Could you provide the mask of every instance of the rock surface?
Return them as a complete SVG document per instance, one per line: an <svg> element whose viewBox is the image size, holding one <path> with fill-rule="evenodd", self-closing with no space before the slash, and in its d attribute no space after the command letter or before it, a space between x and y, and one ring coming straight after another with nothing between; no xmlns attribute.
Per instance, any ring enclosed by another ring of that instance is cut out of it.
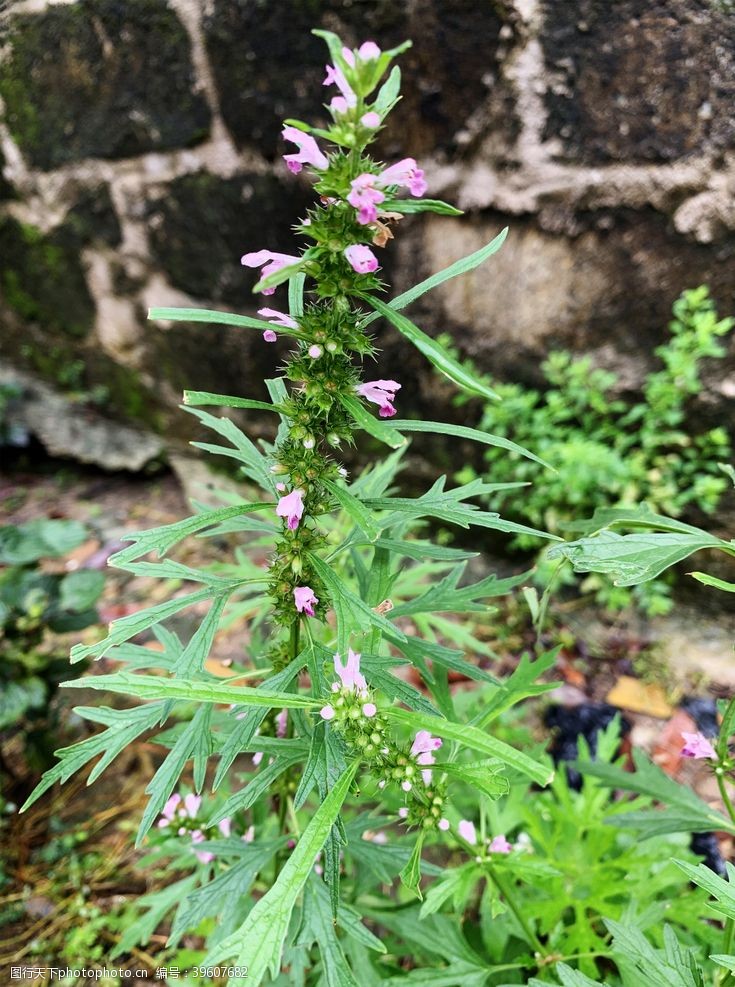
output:
<svg viewBox="0 0 735 987"><path fill-rule="evenodd" d="M319 4L297 0L140 0L133 5L111 0L19 0L5 16L0 72L0 250L6 259L0 277L0 310L5 360L73 394L104 395L105 414L175 436L192 434L190 420L177 409L183 386L263 397L262 376L276 374L281 354L255 334L216 326L147 324L144 311L151 305L209 305L255 313L251 273L240 268L239 257L246 250L297 248L289 229L310 198L308 184L285 172L279 131L284 116L319 119L325 46L308 32L314 26L341 32L352 45L371 36L385 48L410 37L415 43L402 59L405 97L380 141L383 158L417 155L427 172L432 195L457 202L467 213L461 220L409 217L384 255L384 270L398 290L485 243L508 224L508 241L486 268L427 295L411 311L430 333L451 330L461 350L496 375L538 382L541 360L554 345L591 353L635 388L654 363L653 350L666 336L671 304L684 288L709 282L722 314L735 312L735 24L729 0L578 0L506 0L482 5L474 0L326 0ZM476 405L458 413L423 359L390 329L381 328L378 375L402 368L401 413L472 419ZM735 429L735 341L729 340L729 357L710 368L707 413Z"/></svg>

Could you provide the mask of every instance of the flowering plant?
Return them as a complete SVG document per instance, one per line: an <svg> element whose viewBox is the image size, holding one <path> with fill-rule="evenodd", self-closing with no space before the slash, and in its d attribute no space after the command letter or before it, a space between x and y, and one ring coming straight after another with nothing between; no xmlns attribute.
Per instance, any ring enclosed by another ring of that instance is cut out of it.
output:
<svg viewBox="0 0 735 987"><path fill-rule="evenodd" d="M464 580L469 553L417 536L427 521L551 537L483 510L471 501L498 489L481 479L448 489L444 476L419 497L399 497L391 486L412 431L456 436L537 458L508 439L462 426L396 417L402 393L400 380L363 377L363 364L378 352L370 328L383 317L457 386L492 400L493 392L402 312L423 293L480 265L502 246L505 235L387 302L379 262L405 215L429 210L450 217L459 211L427 196L427 176L412 157L386 166L367 153L400 95L400 71L392 62L405 46L384 53L371 41L351 51L333 34L317 31L329 47L330 125L326 130L288 119L283 130L289 172L310 174L318 201L295 228L308 245L285 255L261 245L241 257L244 268L259 270L255 293L289 298L258 309L258 317L196 309L153 309L151 319L231 325L260 333L265 344L289 340L292 347L280 377L267 381L270 402L197 391L185 391L185 407L225 443L196 445L237 461L249 494L223 493L218 508L197 504L192 518L132 535L110 562L132 573L178 580L186 587L170 599L113 622L104 641L74 648L71 660L110 656L128 669L68 682L139 699L130 708L80 708L79 714L107 728L65 750L26 804L99 757L88 777L92 783L130 742L150 730L165 754L147 790L150 798L139 825L139 844L154 825L161 839L178 835L197 872L170 887L155 907L175 909L173 935L219 913L206 962L232 964L231 984L264 982L355 985L399 976L398 956L411 956L421 922L440 954L433 983L484 983L492 969L545 972L565 955L553 949L553 932L525 916L513 901L516 880L548 875L516 832L520 821L494 813L493 804L513 787L550 784L554 772L546 755L504 740L502 715L516 703L551 688L537 679L553 667L553 653L522 663L505 683L488 673L489 650L466 628L442 615L488 612L488 601L526 578ZM446 899L469 901L479 880L491 921L509 909L510 967L487 937L487 951L447 915L435 914ZM198 569L165 556L187 536L229 538L271 553L265 567L240 550L233 560ZM216 679L204 664L224 620L249 622L247 655L228 680ZM391 451L352 481L335 455L362 430ZM206 407L271 413L278 421L275 442L252 443L230 417L216 417ZM215 806L202 793L220 789L239 755L249 755L246 783ZM207 611L185 643L166 623L188 607ZM442 877L436 854L464 861L425 903L418 906L428 879ZM450 689L450 672L474 683L466 697ZM391 952L365 921L391 930ZM176 794L190 761L193 793ZM391 884L399 906L392 911L379 896ZM132 640L151 631L158 640L155 650ZM425 968L408 982L428 982ZM408 665L411 679L395 673Z"/></svg>

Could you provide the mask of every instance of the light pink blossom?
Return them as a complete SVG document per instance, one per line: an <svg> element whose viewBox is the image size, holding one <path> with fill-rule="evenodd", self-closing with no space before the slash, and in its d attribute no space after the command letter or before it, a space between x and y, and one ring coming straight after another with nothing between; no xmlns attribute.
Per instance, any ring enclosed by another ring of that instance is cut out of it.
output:
<svg viewBox="0 0 735 987"><path fill-rule="evenodd" d="M475 846L477 842L476 830L473 821L461 820L459 823L457 828L459 836L467 842Z"/></svg>
<svg viewBox="0 0 735 987"><path fill-rule="evenodd" d="M378 212L376 207L385 200L385 194L375 186L376 176L364 172L351 182L351 190L347 197L347 201L358 211L357 220L361 225L366 225L376 221Z"/></svg>
<svg viewBox="0 0 735 987"><path fill-rule="evenodd" d="M315 613L314 606L320 601L309 586L294 588L293 593L296 608L299 613L304 613L308 616L313 617Z"/></svg>
<svg viewBox="0 0 735 987"><path fill-rule="evenodd" d="M443 831L447 831L450 827L450 822L445 818L439 819L438 826L439 830Z"/></svg>
<svg viewBox="0 0 735 987"><path fill-rule="evenodd" d="M371 718L375 716L377 712L377 706L373 703L365 703L362 708L363 715L368 718Z"/></svg>
<svg viewBox="0 0 735 987"><path fill-rule="evenodd" d="M288 710L284 709L275 717L276 729L276 738L286 738L288 718Z"/></svg>
<svg viewBox="0 0 735 987"><path fill-rule="evenodd" d="M276 342L277 338L277 333L273 330L265 330L263 333L263 340L268 343L272 343Z"/></svg>
<svg viewBox="0 0 735 987"><path fill-rule="evenodd" d="M261 279L265 278L287 266L301 262L301 257L274 252L263 249L259 251L245 254L241 259L241 264L251 268L261 267ZM275 288L263 289L264 296L274 294Z"/></svg>
<svg viewBox="0 0 735 987"><path fill-rule="evenodd" d="M381 379L364 383L356 387L357 394L380 406L379 416L385 418L396 415L396 410L392 403L395 398L395 393L402 388L400 384L392 380Z"/></svg>
<svg viewBox="0 0 735 987"><path fill-rule="evenodd" d="M356 653L352 649L348 649L348 655L346 663L343 666L339 654L334 654L334 668L344 688L357 690L364 690L368 687L366 681L360 670L360 661L361 657L360 653Z"/></svg>
<svg viewBox="0 0 735 987"><path fill-rule="evenodd" d="M426 192L427 188L423 170L418 168L417 163L414 158L406 158L387 168L377 176L376 183L379 187L396 186L408 188L412 196L420 197Z"/></svg>
<svg viewBox="0 0 735 987"><path fill-rule="evenodd" d="M227 838L231 835L231 819L228 817L226 817L218 823L218 828L220 832L223 836Z"/></svg>
<svg viewBox="0 0 735 987"><path fill-rule="evenodd" d="M366 127L370 129L375 129L379 127L381 123L381 117L376 111L368 111L360 118L360 122Z"/></svg>
<svg viewBox="0 0 735 987"><path fill-rule="evenodd" d="M184 801L184 805L189 818L194 818L196 817L202 801L201 797L191 793L185 796Z"/></svg>
<svg viewBox="0 0 735 987"><path fill-rule="evenodd" d="M273 324L281 327L297 329L299 324L288 315L278 310L266 307L258 310L258 314L266 318Z"/></svg>
<svg viewBox="0 0 735 987"><path fill-rule="evenodd" d="M371 273L378 269L378 260L367 245L358 244L354 244L344 249L344 255L352 267L355 272L360 274Z"/></svg>
<svg viewBox="0 0 735 987"><path fill-rule="evenodd" d="M512 846L506 839L505 835L498 835L492 839L492 840L489 844L488 848L491 853L497 853L508 854L513 850Z"/></svg>
<svg viewBox="0 0 735 987"><path fill-rule="evenodd" d="M336 96L332 98L329 107L331 112L336 115L341 115L347 113L349 109L348 103L344 97L340 96Z"/></svg>
<svg viewBox="0 0 735 987"><path fill-rule="evenodd" d="M715 759L717 755L710 741L701 732L693 733L682 732L681 735L685 743L682 749L681 753L683 757L698 759Z"/></svg>
<svg viewBox="0 0 735 987"><path fill-rule="evenodd" d="M317 359L322 356L323 351L321 347L316 344L312 344L308 349L308 355L313 359Z"/></svg>
<svg viewBox="0 0 735 987"><path fill-rule="evenodd" d="M304 491L296 487L291 493L281 496L276 507L276 513L278 517L287 518L287 526L289 530L295 530L299 525L300 520L304 512L304 502L303 504Z"/></svg>
<svg viewBox="0 0 735 987"><path fill-rule="evenodd" d="M255 767L259 766L262 761L264 756L264 752L255 752L252 757L252 762Z"/></svg>
<svg viewBox="0 0 735 987"><path fill-rule="evenodd" d="M329 165L327 157L323 154L314 138L293 126L285 126L282 133L284 139L297 145L299 153L284 155L284 159L291 173L297 174L301 171L304 164L308 164L319 170L327 169Z"/></svg>
<svg viewBox="0 0 735 987"><path fill-rule="evenodd" d="M335 715L335 709L330 705L326 705L320 709L320 715L324 720L328 721L333 719Z"/></svg>
<svg viewBox="0 0 735 987"><path fill-rule="evenodd" d="M429 731L421 730L416 733L410 752L412 756L416 757L417 763L421 765L428 765L436 763L432 752L439 749L442 745L442 739L432 736Z"/></svg>
<svg viewBox="0 0 735 987"><path fill-rule="evenodd" d="M407 807L400 807L398 810L398 814L399 818L404 819L408 817L409 811Z"/></svg>
<svg viewBox="0 0 735 987"><path fill-rule="evenodd" d="M323 82L324 87L332 84L336 85L340 91L341 95L345 102L347 108L352 108L356 106L357 102L357 97L340 68L330 65L326 65L326 76Z"/></svg>
<svg viewBox="0 0 735 987"><path fill-rule="evenodd" d="M158 828L164 828L169 826L170 822L174 819L177 807L181 801L181 796L175 792L166 802L162 810L162 815L158 822Z"/></svg>

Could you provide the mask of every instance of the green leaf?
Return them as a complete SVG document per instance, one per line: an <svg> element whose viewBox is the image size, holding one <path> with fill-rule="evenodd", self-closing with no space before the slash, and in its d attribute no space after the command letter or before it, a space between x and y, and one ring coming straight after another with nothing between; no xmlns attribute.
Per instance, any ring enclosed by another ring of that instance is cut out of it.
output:
<svg viewBox="0 0 735 987"><path fill-rule="evenodd" d="M430 290L451 279L475 269L501 248L509 230L505 227L488 245L457 261L448 267L424 280L393 299L390 303L390 307L396 310L401 310ZM378 314L372 314L361 323L362 327L369 324L377 318Z"/></svg>
<svg viewBox="0 0 735 987"><path fill-rule="evenodd" d="M382 421L371 414L357 398L350 395L340 394L339 401L360 427L392 448L396 449L406 445L407 441L404 437L398 434L395 429L387 425Z"/></svg>
<svg viewBox="0 0 735 987"><path fill-rule="evenodd" d="M584 974L570 967L566 963L559 962L554 965L554 970L560 981L562 987L602 987L599 981L592 980ZM529 987L548 987L548 981L542 981L532 977L528 982Z"/></svg>
<svg viewBox="0 0 735 987"><path fill-rule="evenodd" d="M404 431L426 432L444 434L467 439L488 445L502 448L532 460L549 469L554 469L549 464L523 447L506 438L468 427L448 423L418 420L399 420L391 419L388 426Z"/></svg>
<svg viewBox="0 0 735 987"><path fill-rule="evenodd" d="M458 584L464 573L466 563L458 563L443 579L428 588L425 592L415 596L410 600L394 607L390 614L393 618L421 613L454 612L488 612L487 604L477 601L506 594L521 583L527 580L529 572L499 580L494 573L474 584L458 588Z"/></svg>
<svg viewBox="0 0 735 987"><path fill-rule="evenodd" d="M393 719L403 723L416 730L425 729L436 735L497 759L524 774L540 785L547 786L553 779L555 773L553 769L505 743L490 736L469 724L454 723L439 717L433 717L392 707L387 713Z"/></svg>
<svg viewBox="0 0 735 987"><path fill-rule="evenodd" d="M489 694L483 703L483 708L473 721L473 725L483 729L505 710L524 699L536 696L557 688L559 682L543 683L538 684L536 680L554 666L560 648L556 648L541 655L532 661L526 653L522 654L519 663L511 675L502 684L498 685L494 693L488 690Z"/></svg>
<svg viewBox="0 0 735 987"><path fill-rule="evenodd" d="M412 214L424 212L430 212L441 215L454 216L463 215L463 211L450 204L440 200L410 198L412 199L397 199L385 200L381 205L381 210L395 212L403 214Z"/></svg>
<svg viewBox="0 0 735 987"><path fill-rule="evenodd" d="M685 534L640 532L624 535L604 529L598 535L553 547L549 553L549 559L564 557L570 560L575 571L604 573L610 576L616 586L631 586L653 579L668 568L686 558L696 551L707 548L721 548L726 543L703 532L697 535Z"/></svg>
<svg viewBox="0 0 735 987"><path fill-rule="evenodd" d="M303 758L303 751L299 751L288 756L278 756L264 768L251 776L251 780L241 789L230 796L207 821L208 828L239 811L245 811L269 791L276 780L285 771Z"/></svg>
<svg viewBox="0 0 735 987"><path fill-rule="evenodd" d="M307 250L302 256L301 260L297 263L285 266L276 271L264 278L260 279L252 289L253 293L259 293L264 292L271 288L274 288L299 274L302 270L305 262L309 259L310 251ZM269 328L274 329L278 332L278 327L268 323Z"/></svg>
<svg viewBox="0 0 735 987"><path fill-rule="evenodd" d="M177 308L156 307L148 309L148 320L163 320L177 322L195 322L228 325L244 328L251 328L261 331L279 329L266 321L232 313L195 308Z"/></svg>
<svg viewBox="0 0 735 987"><path fill-rule="evenodd" d="M353 762L317 808L300 839L271 888L256 904L239 930L216 946L213 955L207 957L204 963L235 958L236 965L248 966L247 978L233 977L227 987L259 987L269 968L273 979L277 976L280 966L281 954L294 905L313 869L314 862L338 815L357 771L358 762Z"/></svg>
<svg viewBox="0 0 735 987"><path fill-rule="evenodd" d="M420 887L421 877L421 857L425 833L421 830L418 835L407 864L401 871L399 876L402 884L422 901L423 899Z"/></svg>
<svg viewBox="0 0 735 987"><path fill-rule="evenodd" d="M232 396L200 391L184 390L184 405L195 407L200 406L220 406L245 409L278 412L279 408L271 403Z"/></svg>
<svg viewBox="0 0 735 987"><path fill-rule="evenodd" d="M694 865L674 858L673 862L688 876L689 880L706 890L717 902L709 902L709 906L715 911L727 918L735 920L735 887L732 883L735 879L735 869L731 863L726 862L728 880L725 880L703 864Z"/></svg>
<svg viewBox="0 0 735 987"><path fill-rule="evenodd" d="M665 811L655 810L617 814L606 820L609 825L628 826L641 830L642 839L673 832L704 832L721 829L735 834L735 823L711 808L692 791L669 777L640 751L634 748L632 757L637 771L632 773L602 761L576 762L574 766L584 774L596 777L611 788L637 792L664 803L668 807Z"/></svg>
<svg viewBox="0 0 735 987"><path fill-rule="evenodd" d="M323 974L320 981L328 987L358 987L358 983L349 967L335 929L329 898L322 882L313 873L306 884L304 892L303 913L303 924L295 944L308 948L317 943L321 957Z"/></svg>
<svg viewBox="0 0 735 987"><path fill-rule="evenodd" d="M20 809L22 813L57 781L63 783L99 754L103 755L90 774L87 784L91 784L112 761L115 757L139 736L160 721L165 709L165 703L154 703L126 710L78 707L73 710L76 714L90 720L106 724L108 728L100 733L73 745L54 751L60 762L44 773L42 779Z"/></svg>
<svg viewBox="0 0 735 987"><path fill-rule="evenodd" d="M478 557L480 552L470 552L459 549L436 545L434 543L418 540L404 540L380 538L375 543L376 548L382 548L396 555L401 555L419 561L433 560L438 561L460 561Z"/></svg>
<svg viewBox="0 0 735 987"><path fill-rule="evenodd" d="M368 294L360 294L360 297L393 324L396 329L417 347L437 369L461 388L471 393L477 394L491 400L495 400L499 397L482 382L478 380L458 362L438 343L416 326L406 317L400 314L391 306Z"/></svg>
<svg viewBox="0 0 735 987"><path fill-rule="evenodd" d="M122 568L129 562L155 551L160 559L174 545L185 538L231 518L237 518L251 511L275 507L274 502L252 504L244 503L203 512L180 521L139 532L124 534L121 540L131 542L130 546L111 556L109 561L111 565Z"/></svg>
<svg viewBox="0 0 735 987"><path fill-rule="evenodd" d="M502 774L503 764L498 758L482 762L469 763L444 763L441 768L452 778L456 778L492 799L497 799L510 791L510 786L507 778Z"/></svg>
<svg viewBox="0 0 735 987"><path fill-rule="evenodd" d="M378 537L379 531L372 518L371 514L359 499L344 487L324 477L321 483L332 493L346 513L355 523L369 540L373 541Z"/></svg>
<svg viewBox="0 0 735 987"><path fill-rule="evenodd" d="M18 526L10 525L0 527L0 565L24 565L37 561L42 558L63 556L84 542L87 536L87 530L81 522L69 520L51 520L42 518Z"/></svg>
<svg viewBox="0 0 735 987"><path fill-rule="evenodd" d="M209 587L181 597L175 598L118 619L110 624L107 637L92 645L75 645L71 650L70 661L73 663L93 656L102 657L113 647L124 643L159 622L167 619L182 610L197 603L210 599L213 593Z"/></svg>
<svg viewBox="0 0 735 987"><path fill-rule="evenodd" d="M401 702L411 709L431 715L438 715L438 711L430 701L410 683L401 678L390 673L389 668L398 667L406 663L387 656L373 656L362 653L361 667L371 686L383 692L390 700Z"/></svg>
<svg viewBox="0 0 735 987"><path fill-rule="evenodd" d="M670 927L664 926L664 950L655 950L640 930L609 919L604 919L605 924L613 935L613 953L620 957L626 967L630 964L635 965L638 982L649 987L705 987L704 975L696 962L692 949L681 947Z"/></svg>
<svg viewBox="0 0 735 987"><path fill-rule="evenodd" d="M728 592L735 592L735 583L729 582L702 572L696 571L688 574L703 584L715 588Z"/></svg>
<svg viewBox="0 0 735 987"><path fill-rule="evenodd" d="M114 959L119 956L130 952L137 946L146 944L169 912L184 901L188 892L194 888L197 880L196 874L191 874L183 879L172 883L159 891L147 894L137 900L136 907L146 910L130 924L127 924L120 939L111 949L109 958Z"/></svg>
<svg viewBox="0 0 735 987"><path fill-rule="evenodd" d="M307 554L318 575L329 591L337 619L338 645L337 650L344 653L348 647L350 634L358 627L365 631L375 626L394 640L405 641L405 634L383 616L374 610L358 596L352 592L330 566L312 552Z"/></svg>
<svg viewBox="0 0 735 987"><path fill-rule="evenodd" d="M224 680L211 681L191 680L181 678L171 679L122 671L113 674L88 676L61 683L62 688L90 688L104 691L134 695L143 699L170 699L182 701L227 704L260 705L269 707L310 709L320 704L319 700L284 692L273 692L247 687L228 686Z"/></svg>
<svg viewBox="0 0 735 987"><path fill-rule="evenodd" d="M174 675L183 679L187 679L203 671L205 661L211 650L224 608L230 596L226 593L215 596L207 613L177 660L172 670Z"/></svg>
<svg viewBox="0 0 735 987"><path fill-rule="evenodd" d="M306 278L305 274L299 273L289 281L289 314L294 320L298 320L303 314L304 310L304 289Z"/></svg>
<svg viewBox="0 0 735 987"><path fill-rule="evenodd" d="M100 572L88 569L81 569L64 576L60 583L60 606L65 610L76 613L80 613L93 608L104 588L104 575Z"/></svg>
<svg viewBox="0 0 735 987"><path fill-rule="evenodd" d="M0 690L0 730L5 729L19 722L28 710L41 708L46 704L48 696L47 688L42 679L37 676L29 676L18 681L3 682L2 690Z"/></svg>
<svg viewBox="0 0 735 987"><path fill-rule="evenodd" d="M373 105L373 110L384 118L400 97L401 75L400 68L394 65L387 79L383 84L378 92L376 99Z"/></svg>

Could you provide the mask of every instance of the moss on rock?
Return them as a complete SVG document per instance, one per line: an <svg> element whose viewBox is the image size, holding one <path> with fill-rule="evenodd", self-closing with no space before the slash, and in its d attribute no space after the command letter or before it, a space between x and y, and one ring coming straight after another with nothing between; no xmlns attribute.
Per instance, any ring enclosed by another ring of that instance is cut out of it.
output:
<svg viewBox="0 0 735 987"><path fill-rule="evenodd" d="M46 236L35 227L20 223L10 217L0 218L0 256L6 258L0 276L4 303L12 309L24 320L37 323L49 330L75 337L84 337L92 327L95 313L95 307L86 283L78 248L64 238L63 229Z"/></svg>
<svg viewBox="0 0 735 987"><path fill-rule="evenodd" d="M55 5L40 14L11 17L4 39L9 52L0 69L0 94L5 102L8 126L24 154L36 166L47 170L85 157L122 158L149 151L189 146L203 139L209 132L210 113L203 95L196 90L189 38L182 23L167 3L160 0L139 0L128 4L115 0L81 0L74 4Z"/></svg>

